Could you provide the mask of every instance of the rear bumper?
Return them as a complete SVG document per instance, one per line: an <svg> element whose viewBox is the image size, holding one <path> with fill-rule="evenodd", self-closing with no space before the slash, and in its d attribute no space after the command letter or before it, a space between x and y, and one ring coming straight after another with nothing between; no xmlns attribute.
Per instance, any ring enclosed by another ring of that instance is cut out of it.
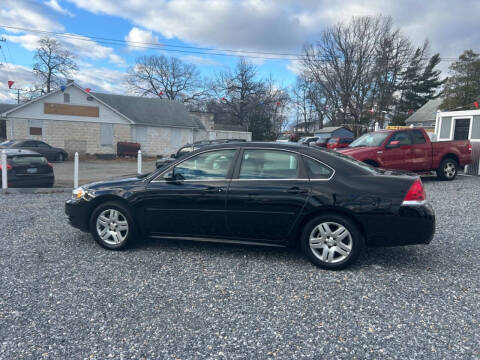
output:
<svg viewBox="0 0 480 360"><path fill-rule="evenodd" d="M368 247L391 246L423 244L428 244L432 241L435 231L435 215L432 206L428 203L423 205L403 206L399 208L398 213L390 215L374 216L367 215L363 216L361 220L365 227L366 237L366 243Z"/></svg>
<svg viewBox="0 0 480 360"><path fill-rule="evenodd" d="M29 187L33 188L34 187L49 187L53 186L55 182L55 178L53 172L48 174L44 174L31 176L8 176L8 187L14 188Z"/></svg>
<svg viewBox="0 0 480 360"><path fill-rule="evenodd" d="M89 232L90 205L87 201L80 199L81 200L68 199L65 204L65 212L68 218L69 224L73 227L77 228L85 232Z"/></svg>

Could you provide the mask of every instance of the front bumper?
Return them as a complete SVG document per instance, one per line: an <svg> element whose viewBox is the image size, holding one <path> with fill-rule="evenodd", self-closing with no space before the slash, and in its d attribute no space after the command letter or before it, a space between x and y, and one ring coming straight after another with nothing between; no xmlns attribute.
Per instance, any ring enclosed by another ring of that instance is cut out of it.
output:
<svg viewBox="0 0 480 360"><path fill-rule="evenodd" d="M417 244L428 244L432 241L435 231L435 214L432 206L428 203L423 205L405 206L399 207L398 212L394 214L379 217L375 216L365 216L362 220L363 225L364 223L367 239L366 243L368 247L387 246L412 245Z"/></svg>
<svg viewBox="0 0 480 360"><path fill-rule="evenodd" d="M75 200L77 199L68 199L65 204L65 212L68 218L70 225L81 230L85 232L89 232L89 223L91 211L91 204L83 199Z"/></svg>

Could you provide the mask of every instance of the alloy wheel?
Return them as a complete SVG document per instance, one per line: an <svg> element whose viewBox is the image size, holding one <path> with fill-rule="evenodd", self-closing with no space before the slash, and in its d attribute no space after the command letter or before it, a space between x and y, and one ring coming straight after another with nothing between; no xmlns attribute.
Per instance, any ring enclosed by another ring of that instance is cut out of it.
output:
<svg viewBox="0 0 480 360"><path fill-rule="evenodd" d="M102 241L109 245L118 245L122 243L127 238L129 230L128 222L124 214L120 211L116 209L106 209L99 214L96 221L96 230L98 234Z"/></svg>
<svg viewBox="0 0 480 360"><path fill-rule="evenodd" d="M456 166L453 162L447 161L444 166L444 173L446 178L453 178L456 174Z"/></svg>
<svg viewBox="0 0 480 360"><path fill-rule="evenodd" d="M335 222L323 222L315 227L312 231L309 238L309 245L312 252L317 258L323 262L330 263L337 263L346 259L350 254L352 250L353 244L352 236L351 235L347 228L340 224Z"/></svg>

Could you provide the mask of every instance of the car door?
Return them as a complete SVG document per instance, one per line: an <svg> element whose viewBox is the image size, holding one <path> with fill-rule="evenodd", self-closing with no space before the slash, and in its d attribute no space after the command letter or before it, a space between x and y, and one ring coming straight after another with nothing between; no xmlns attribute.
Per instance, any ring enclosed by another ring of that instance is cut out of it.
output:
<svg viewBox="0 0 480 360"><path fill-rule="evenodd" d="M167 169L146 186L146 194L143 201L144 213L144 225L147 231L154 235L188 236L197 237L209 237L224 236L226 232L226 224L225 211L226 195L235 159L238 149L232 148L206 151L189 157L174 166Z"/></svg>
<svg viewBox="0 0 480 360"><path fill-rule="evenodd" d="M308 180L298 153L279 149L259 149L245 148L240 155L238 163L228 191L227 206L227 227L230 234L238 239L280 242L287 238L308 198L310 189Z"/></svg>
<svg viewBox="0 0 480 360"><path fill-rule="evenodd" d="M408 133L408 131L399 131L392 134L390 138L386 142L385 149L381 151L384 153L380 155L383 163L382 167L389 169L410 170L412 159L412 147L413 149L411 138ZM391 148L388 147L393 142L398 142L399 146Z"/></svg>
<svg viewBox="0 0 480 360"><path fill-rule="evenodd" d="M410 162L410 170L417 171L422 170L426 170L431 169L432 165L432 147L430 143L427 143L423 132L419 130L411 130L410 133L412 140L413 144L411 157Z"/></svg>
<svg viewBox="0 0 480 360"><path fill-rule="evenodd" d="M50 161L54 161L55 159L55 154L51 146L41 141L35 141L36 147L37 145L37 149L36 151L43 155Z"/></svg>

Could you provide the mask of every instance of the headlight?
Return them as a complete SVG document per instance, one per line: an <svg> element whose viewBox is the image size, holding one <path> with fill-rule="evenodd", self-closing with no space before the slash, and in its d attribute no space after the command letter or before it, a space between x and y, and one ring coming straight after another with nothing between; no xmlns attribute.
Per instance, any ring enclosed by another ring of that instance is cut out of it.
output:
<svg viewBox="0 0 480 360"><path fill-rule="evenodd" d="M85 189L81 187L78 187L72 191L72 198L75 199L83 199L88 201L92 199L95 195L93 191Z"/></svg>

